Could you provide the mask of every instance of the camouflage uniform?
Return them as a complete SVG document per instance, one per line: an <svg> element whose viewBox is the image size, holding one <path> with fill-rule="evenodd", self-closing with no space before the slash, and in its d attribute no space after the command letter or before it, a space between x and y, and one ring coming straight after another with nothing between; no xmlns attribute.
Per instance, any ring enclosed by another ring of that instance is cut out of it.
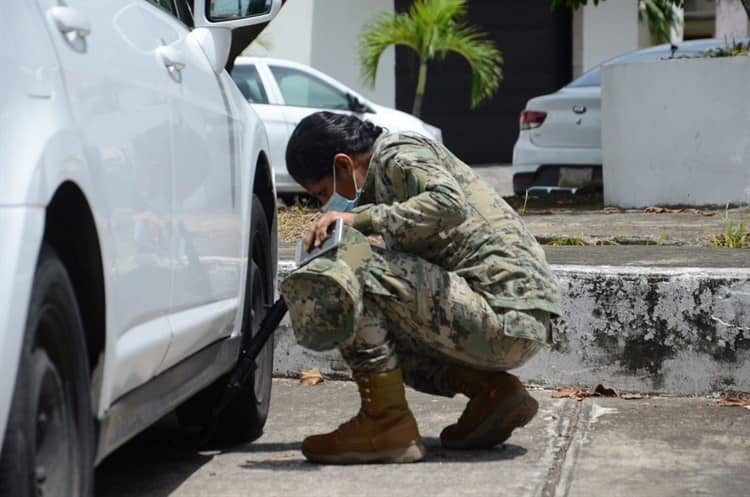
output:
<svg viewBox="0 0 750 497"><path fill-rule="evenodd" d="M402 367L407 384L419 390L436 394L453 395L443 376L448 363L453 362L480 369L503 371L521 366L544 344L551 341L549 318L560 314L559 284L546 263L543 251L515 211L471 170L442 145L411 133L385 134L375 141L360 205L354 211L354 229L347 230L342 246L333 256L321 257L291 275L281 286L288 303L295 333L301 345L320 351L337 346L354 371L380 372ZM382 235L386 247L371 246L364 235Z"/></svg>

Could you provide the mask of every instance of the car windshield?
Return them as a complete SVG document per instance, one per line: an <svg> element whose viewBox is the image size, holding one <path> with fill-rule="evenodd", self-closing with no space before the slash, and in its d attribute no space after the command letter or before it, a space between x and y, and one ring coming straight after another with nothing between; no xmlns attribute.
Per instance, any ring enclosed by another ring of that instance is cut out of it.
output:
<svg viewBox="0 0 750 497"><path fill-rule="evenodd" d="M564 88L591 87L597 87L601 85L601 67L605 65L609 65L657 60L668 58L672 55L669 45L664 45L630 53L616 57L592 69L570 83ZM716 40L708 40L699 42L687 42L677 48L674 53L674 58L685 57L692 57L703 56L707 50L723 46L724 41Z"/></svg>

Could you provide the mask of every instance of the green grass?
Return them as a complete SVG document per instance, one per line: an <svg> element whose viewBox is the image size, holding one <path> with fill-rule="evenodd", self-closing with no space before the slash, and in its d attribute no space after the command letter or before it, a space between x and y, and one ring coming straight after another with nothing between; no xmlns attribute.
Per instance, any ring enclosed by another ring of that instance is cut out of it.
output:
<svg viewBox="0 0 750 497"><path fill-rule="evenodd" d="M723 233L711 236L711 243L714 248L750 248L750 231L746 230L745 224L741 222L735 224L729 217L727 212L725 215L725 229Z"/></svg>
<svg viewBox="0 0 750 497"><path fill-rule="evenodd" d="M564 235L556 238L548 242L546 245L551 246L586 246L587 244L583 237L582 231L579 235L575 236L566 236Z"/></svg>
<svg viewBox="0 0 750 497"><path fill-rule="evenodd" d="M594 244L594 245L599 246L617 246L622 245L615 239L605 239L601 240L597 240Z"/></svg>
<svg viewBox="0 0 750 497"><path fill-rule="evenodd" d="M528 189L525 193L523 206L522 207L519 212L521 216L525 215L526 213L528 202L529 196Z"/></svg>

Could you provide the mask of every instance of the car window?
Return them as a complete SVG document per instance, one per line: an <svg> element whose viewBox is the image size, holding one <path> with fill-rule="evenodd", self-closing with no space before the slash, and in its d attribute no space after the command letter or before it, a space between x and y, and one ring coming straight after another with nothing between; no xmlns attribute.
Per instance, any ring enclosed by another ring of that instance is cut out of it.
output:
<svg viewBox="0 0 750 497"><path fill-rule="evenodd" d="M146 0L150 3L159 7L168 12L178 18L178 13L175 5L173 0Z"/></svg>
<svg viewBox="0 0 750 497"><path fill-rule="evenodd" d="M623 55L610 60L598 66L576 79L566 86L570 88L575 87L601 86L601 69L602 65L609 65L662 59L670 56L670 51L666 49L664 50L656 50L640 51Z"/></svg>
<svg viewBox="0 0 750 497"><path fill-rule="evenodd" d="M286 105L306 107L312 107L329 109L348 110L349 106L347 95L343 92L314 76L299 70L291 68L271 65L270 68L279 86Z"/></svg>
<svg viewBox="0 0 750 497"><path fill-rule="evenodd" d="M254 65L238 65L234 65L231 76L248 102L259 104L267 104L268 100L266 92L260 79L259 73Z"/></svg>
<svg viewBox="0 0 750 497"><path fill-rule="evenodd" d="M585 73L581 76L570 83L566 86L567 88L584 87L593 87L600 86L600 66L598 66L593 69Z"/></svg>

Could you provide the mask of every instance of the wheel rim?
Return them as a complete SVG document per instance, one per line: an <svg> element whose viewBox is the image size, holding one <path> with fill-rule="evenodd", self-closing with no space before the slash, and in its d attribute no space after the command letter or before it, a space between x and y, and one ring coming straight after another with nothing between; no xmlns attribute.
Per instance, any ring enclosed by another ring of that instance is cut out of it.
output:
<svg viewBox="0 0 750 497"><path fill-rule="evenodd" d="M73 413L65 394L64 384L57 368L44 349L36 349L32 356L34 376L33 380L34 404L33 417L35 445L33 479L37 497L76 495L74 487L78 487L75 469L73 443L74 426Z"/></svg>
<svg viewBox="0 0 750 497"><path fill-rule="evenodd" d="M256 374L253 375L253 388L257 404L260 405L264 403L270 389L271 375L261 374L271 365L273 350L272 342L273 338L271 337L256 359L255 363L256 367ZM252 287L252 317L253 319L252 328L253 336L257 334L260 328L260 325L266 313L265 290L260 268L254 263L254 275Z"/></svg>

